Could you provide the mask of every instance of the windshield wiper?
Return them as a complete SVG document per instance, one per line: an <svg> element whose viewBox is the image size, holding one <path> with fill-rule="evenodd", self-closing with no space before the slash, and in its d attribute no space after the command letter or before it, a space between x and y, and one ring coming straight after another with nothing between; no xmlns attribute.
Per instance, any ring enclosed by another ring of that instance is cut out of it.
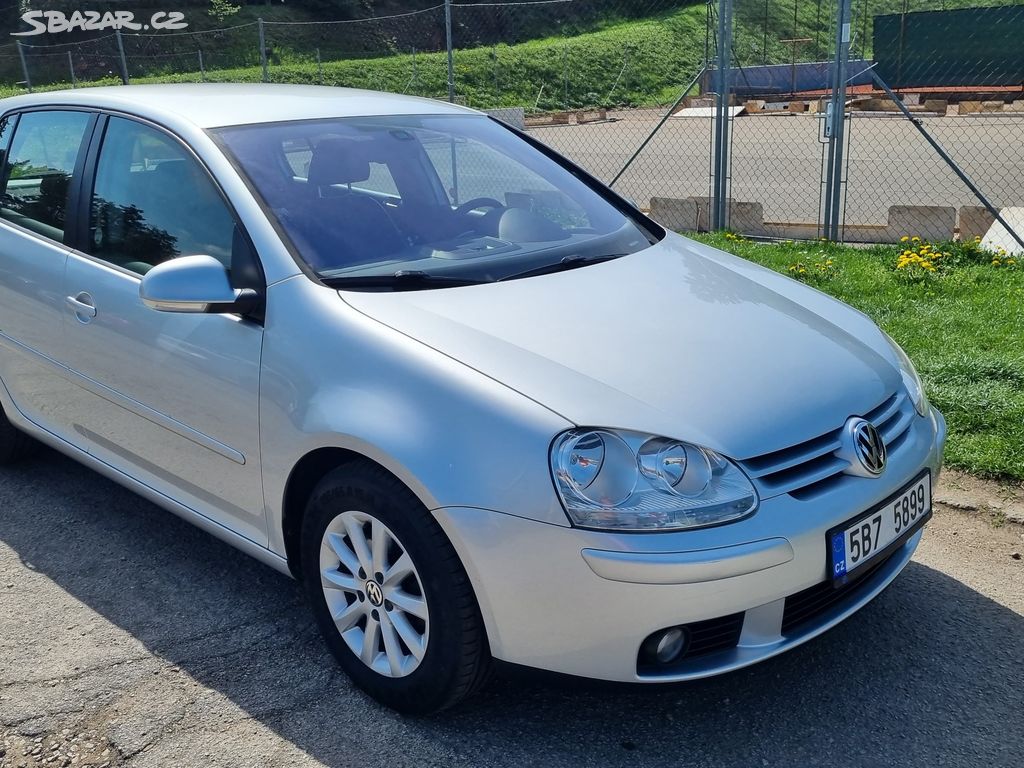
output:
<svg viewBox="0 0 1024 768"><path fill-rule="evenodd" d="M611 255L593 256L571 255L563 258L558 262L552 263L500 278L500 281L505 281L560 272L609 261L616 259L629 254L609 254Z"/></svg>
<svg viewBox="0 0 1024 768"><path fill-rule="evenodd" d="M492 282L494 280L432 274L422 271L408 270L400 270L391 274L326 277L321 280L330 287L339 289L388 288L398 291L427 289L441 287L458 287Z"/></svg>

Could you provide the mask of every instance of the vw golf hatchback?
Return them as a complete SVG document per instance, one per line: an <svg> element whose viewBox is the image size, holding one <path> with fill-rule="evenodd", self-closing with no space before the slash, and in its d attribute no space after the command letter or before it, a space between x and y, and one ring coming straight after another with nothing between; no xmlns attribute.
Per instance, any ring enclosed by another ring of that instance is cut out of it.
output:
<svg viewBox="0 0 1024 768"><path fill-rule="evenodd" d="M584 172L529 137L471 109L408 97L319 87L213 85L100 88L26 96L0 101L0 406L0 460L14 460L36 440L49 444L301 582L328 645L355 683L386 705L423 713L452 705L482 685L494 659L580 676L640 683L679 681L722 673L774 656L825 631L878 595L908 563L931 514L931 487L940 466L946 427L904 353L864 315L800 283L666 231Z"/></svg>

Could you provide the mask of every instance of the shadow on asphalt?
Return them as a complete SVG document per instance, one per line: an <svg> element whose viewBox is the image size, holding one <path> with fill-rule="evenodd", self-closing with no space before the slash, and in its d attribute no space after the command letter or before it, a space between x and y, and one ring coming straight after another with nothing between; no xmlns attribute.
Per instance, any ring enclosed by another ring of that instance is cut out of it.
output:
<svg viewBox="0 0 1024 768"><path fill-rule="evenodd" d="M298 585L75 463L47 451L36 461L0 472L0 537L27 564L206 687L218 691L288 741L328 765L370 764L589 765L999 765L1019 759L1024 739L1024 618L942 573L915 563L876 601L834 631L777 659L716 679L665 688L642 688L572 684L564 679L499 677L482 695L458 709L426 720L407 720L377 706L349 685L321 644Z"/></svg>

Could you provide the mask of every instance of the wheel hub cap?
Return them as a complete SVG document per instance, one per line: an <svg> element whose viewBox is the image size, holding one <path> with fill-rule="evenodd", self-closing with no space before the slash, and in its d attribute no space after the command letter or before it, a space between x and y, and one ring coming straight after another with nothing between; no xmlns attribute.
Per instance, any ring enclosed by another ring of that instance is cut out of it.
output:
<svg viewBox="0 0 1024 768"><path fill-rule="evenodd" d="M381 587L374 581L367 581L365 585L367 597L372 605L379 607L384 604L384 596Z"/></svg>

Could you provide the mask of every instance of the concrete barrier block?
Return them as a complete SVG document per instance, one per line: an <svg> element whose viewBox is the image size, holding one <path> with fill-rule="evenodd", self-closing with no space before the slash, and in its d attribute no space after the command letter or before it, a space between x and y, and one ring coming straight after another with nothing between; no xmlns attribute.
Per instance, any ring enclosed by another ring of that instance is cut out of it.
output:
<svg viewBox="0 0 1024 768"><path fill-rule="evenodd" d="M1024 112L1024 100L1014 100L1009 106L1009 110L1016 112Z"/></svg>
<svg viewBox="0 0 1024 768"><path fill-rule="evenodd" d="M678 230L694 231L700 229L700 209L696 198L683 199L659 197L652 197L650 203L650 217L669 230Z"/></svg>
<svg viewBox="0 0 1024 768"><path fill-rule="evenodd" d="M762 100L747 100L744 105L748 113L756 113L764 110L766 101Z"/></svg>
<svg viewBox="0 0 1024 768"><path fill-rule="evenodd" d="M766 232L764 221L763 207L762 203L740 202L731 202L729 213L729 229L747 235L764 236Z"/></svg>
<svg viewBox="0 0 1024 768"><path fill-rule="evenodd" d="M896 240L905 235L916 236L926 240L939 241L952 239L957 220L957 209L951 206L904 206L899 205L888 208L888 234Z"/></svg>
<svg viewBox="0 0 1024 768"><path fill-rule="evenodd" d="M982 239L982 245L987 249L993 251L1005 250L1007 254L1020 256L1024 255L1024 251L1014 234L1024 237L1024 207L1009 207L1000 209L1000 215L1013 233L996 220Z"/></svg>
<svg viewBox="0 0 1024 768"><path fill-rule="evenodd" d="M995 221L995 217L984 206L961 206L958 213L958 227L960 239L964 241L972 240L976 237L984 237Z"/></svg>
<svg viewBox="0 0 1024 768"><path fill-rule="evenodd" d="M1004 101L983 101L981 108L981 112L1002 112L1004 108Z"/></svg>
<svg viewBox="0 0 1024 768"><path fill-rule="evenodd" d="M917 93L904 93L901 98L904 104L908 106L919 106L921 103L921 94Z"/></svg>
<svg viewBox="0 0 1024 768"><path fill-rule="evenodd" d="M803 113L807 111L808 107L807 103L802 101L791 101L788 105L788 111L792 113Z"/></svg>
<svg viewBox="0 0 1024 768"><path fill-rule="evenodd" d="M945 115L947 113L948 101L943 99L928 99L924 101L923 106L924 110L930 112L935 112L941 115Z"/></svg>
<svg viewBox="0 0 1024 768"><path fill-rule="evenodd" d="M967 114L972 114L981 112L982 108L982 101L977 101L970 100L958 102L958 114L962 115Z"/></svg>
<svg viewBox="0 0 1024 768"><path fill-rule="evenodd" d="M728 210L729 229L738 233L755 236L767 236L768 232L764 222L763 205L759 203L736 201L730 198L727 202ZM708 231L711 227L711 200L707 197L691 197L686 200L691 201L697 206L697 231Z"/></svg>

